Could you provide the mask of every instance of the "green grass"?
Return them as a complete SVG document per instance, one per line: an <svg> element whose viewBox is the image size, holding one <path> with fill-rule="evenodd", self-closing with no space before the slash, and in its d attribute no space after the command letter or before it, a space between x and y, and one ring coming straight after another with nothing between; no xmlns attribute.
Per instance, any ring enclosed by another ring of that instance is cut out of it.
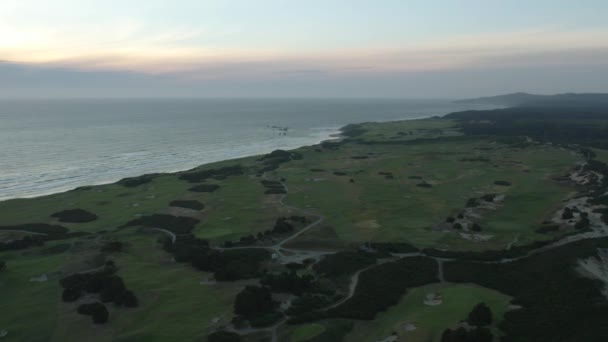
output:
<svg viewBox="0 0 608 342"><path fill-rule="evenodd" d="M29 249L26 256L19 252L2 255L8 262L8 271L0 275L0 291L5 294L18 294L4 296L0 303L1 321L0 328L10 331L6 341L80 341L84 339L92 341L164 341L170 339L182 341L200 341L219 325L227 323L231 318L234 298L244 283L240 282L217 285L202 285L198 283L208 275L193 269L188 264L176 264L157 244L155 235L132 235L123 233L120 239L128 244L127 251L110 256L119 267L118 275L122 277L128 288L134 291L139 300L139 307L131 309L114 307L111 303L107 305L110 312L109 324L93 328L89 318L76 313L77 303L62 303L61 298L61 288L58 283L59 271L67 271L65 267L91 255L93 244L57 255L46 255L38 253L41 249ZM49 274L49 281L42 283L29 282L29 278L43 273ZM217 318L221 318L218 323L211 322Z"/></svg>
<svg viewBox="0 0 608 342"><path fill-rule="evenodd" d="M427 286L411 289L398 304L378 315L374 321L356 321L354 328L347 337L346 341L376 341L388 337L394 332L401 336L403 340L414 342L435 342L440 340L441 335L445 329L453 327L466 318L468 314L477 303L484 302L491 308L494 319L493 331L496 337L500 332L494 327L501 320L508 307L511 298L496 291L469 284L433 284ZM436 306L429 306L424 304L426 294L440 292L443 298L443 304ZM405 331L404 326L407 322L416 325L416 331Z"/></svg>
<svg viewBox="0 0 608 342"><path fill-rule="evenodd" d="M323 333L327 329L323 325L314 323L299 326L293 330L290 337L290 341L295 342L303 342L308 340Z"/></svg>

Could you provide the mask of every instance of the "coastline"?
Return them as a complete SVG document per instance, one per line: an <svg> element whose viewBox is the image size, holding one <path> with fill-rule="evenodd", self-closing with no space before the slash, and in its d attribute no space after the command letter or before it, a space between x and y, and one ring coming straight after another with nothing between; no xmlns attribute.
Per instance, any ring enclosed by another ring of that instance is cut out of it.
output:
<svg viewBox="0 0 608 342"><path fill-rule="evenodd" d="M319 137L311 137L311 141L303 144L296 144L283 148L276 146L256 149L252 154L247 152L240 154L236 154L229 156L223 156L218 158L214 158L188 166L170 169L165 169L151 170L128 175L117 178L106 179L97 181L91 181L83 182L77 185L72 185L58 188L29 195L2 198L4 197L0 196L0 202L23 199L30 199L53 195L72 191L78 188L88 186L99 186L112 184L116 183L122 179L142 176L148 174L170 174L188 171L206 165L214 163L244 158L252 157L269 153L277 149L294 150L304 147L316 145L326 141L342 140L344 137L343 133L345 128L351 125L364 123L366 122L358 122L356 123L348 123L341 126L325 127L319 127L315 129L326 132ZM369 122L385 123L426 119L434 117L442 117L449 114L449 113L440 116L427 114L411 117L406 117L399 119L365 121Z"/></svg>
<svg viewBox="0 0 608 342"><path fill-rule="evenodd" d="M148 174L172 174L192 170L209 164L239 159L252 157L269 153L279 148L271 147L273 148L262 148L253 153L238 154L228 157L223 157L216 159L212 158L208 160L189 167L179 168L168 170L152 170L148 172L135 174L125 177L116 178L105 180L87 182L76 186L71 186L45 192L29 195L14 197L0 198L0 203L8 201L26 199L31 199L69 192L81 187L92 186L100 186L114 184L125 178L138 177ZM339 127L326 127L317 128L320 130L328 130L321 137L317 137L309 143L296 145L287 147L286 150L295 150L304 147L316 145L326 141L331 141L341 139L343 130L349 124ZM401 121L399 120L390 120L393 121Z"/></svg>

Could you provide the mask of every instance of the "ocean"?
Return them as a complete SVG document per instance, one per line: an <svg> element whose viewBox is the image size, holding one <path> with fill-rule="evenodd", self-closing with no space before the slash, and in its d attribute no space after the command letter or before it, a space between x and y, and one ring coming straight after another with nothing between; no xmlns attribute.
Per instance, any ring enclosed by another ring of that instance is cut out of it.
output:
<svg viewBox="0 0 608 342"><path fill-rule="evenodd" d="M479 106L459 104L446 100L431 100L261 99L206 99L80 100L0 100L0 200L39 196L68 190L81 186L114 182L120 179L148 173L180 171L210 162L266 153L276 149L291 149L320 142L339 132L339 128L350 123L420 118L441 115L460 110L480 108Z"/></svg>

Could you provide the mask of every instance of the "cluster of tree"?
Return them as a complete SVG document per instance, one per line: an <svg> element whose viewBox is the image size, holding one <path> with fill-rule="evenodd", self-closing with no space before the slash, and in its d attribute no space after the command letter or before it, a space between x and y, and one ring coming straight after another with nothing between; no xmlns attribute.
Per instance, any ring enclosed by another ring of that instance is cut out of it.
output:
<svg viewBox="0 0 608 342"><path fill-rule="evenodd" d="M367 132L367 129L363 128L360 124L350 124L346 126L344 126L341 130L341 134L344 136L351 138L357 137Z"/></svg>
<svg viewBox="0 0 608 342"><path fill-rule="evenodd" d="M285 293L291 293L299 296L314 289L315 285L315 278L311 275L306 274L304 275L298 275L297 272L290 271L288 272L282 272L277 274L267 273L261 279L261 284L270 288L272 292Z"/></svg>
<svg viewBox="0 0 608 342"><path fill-rule="evenodd" d="M392 172L378 172L378 174L384 176L386 180L387 179L394 179L394 176Z"/></svg>
<svg viewBox="0 0 608 342"><path fill-rule="evenodd" d="M194 210L203 210L205 207L205 205L199 201L195 200L174 200L169 203L169 206L174 207L184 208Z"/></svg>
<svg viewBox="0 0 608 342"><path fill-rule="evenodd" d="M457 251L443 250L432 248L424 248L421 252L425 255L433 257L450 259L474 261L480 261L489 262L498 261L506 259L511 259L523 256L527 254L531 251L548 245L557 241L557 239L551 239L553 240L535 241L527 245L513 246L509 249L499 250L488 250L479 252L469 251Z"/></svg>
<svg viewBox="0 0 608 342"><path fill-rule="evenodd" d="M313 270L320 275L332 278L337 278L351 275L360 270L376 263L379 256L379 254L370 252L360 251L341 251L334 254L327 255L321 260L313 266Z"/></svg>
<svg viewBox="0 0 608 342"><path fill-rule="evenodd" d="M195 268L202 271L213 272L216 280L223 281L232 281L242 279L247 279L257 277L262 273L262 266L264 262L270 259L270 254L267 250L259 249L216 250L209 247L208 241L199 239L192 236L179 236L174 244L170 239L166 239L164 245L164 249L173 255L176 261L182 263L189 263Z"/></svg>
<svg viewBox="0 0 608 342"><path fill-rule="evenodd" d="M253 327L260 327L270 325L280 319L282 316L277 310L279 303L273 300L271 292L268 288L257 286L246 286L236 297L234 307L235 314L249 321Z"/></svg>
<svg viewBox="0 0 608 342"><path fill-rule="evenodd" d="M330 150L338 150L342 143L338 142L329 141L325 141L320 144L320 145L323 149Z"/></svg>
<svg viewBox="0 0 608 342"><path fill-rule="evenodd" d="M22 224L9 226L0 226L0 231L5 230L9 230L24 231L28 232L44 234L49 235L63 235L68 233L68 229L62 226L57 225L53 225L41 223L30 223L26 224Z"/></svg>
<svg viewBox="0 0 608 342"><path fill-rule="evenodd" d="M264 186L265 190L265 194L286 194L286 191L284 185L279 181L266 180L262 180L260 183Z"/></svg>
<svg viewBox="0 0 608 342"><path fill-rule="evenodd" d="M239 334L232 332L221 330L222 331L217 331L207 336L206 342L241 342L242 340L241 336Z"/></svg>
<svg viewBox="0 0 608 342"><path fill-rule="evenodd" d="M313 312L329 306L336 298L329 297L325 295L317 294L305 294L301 296L294 299L286 313L291 316L299 316L303 314Z"/></svg>
<svg viewBox="0 0 608 342"><path fill-rule="evenodd" d="M472 310L469 314L467 319L467 323L472 326L487 326L492 324L493 320L491 309L484 303L478 303Z"/></svg>
<svg viewBox="0 0 608 342"><path fill-rule="evenodd" d="M192 192L209 193L214 192L220 188L220 186L216 184L201 184L190 188L187 190Z"/></svg>
<svg viewBox="0 0 608 342"><path fill-rule="evenodd" d="M372 320L380 312L397 303L402 296L406 293L408 288L417 287L437 282L437 264L434 259L423 257L411 257L379 265L362 272L359 276L359 281L353 296L345 302L336 307L323 311L316 311L308 312L292 317L288 320L288 324L297 324L331 318L342 318L366 320Z"/></svg>
<svg viewBox="0 0 608 342"><path fill-rule="evenodd" d="M78 305L77 311L79 314L84 315L91 316L92 321L96 324L103 324L107 322L109 317L109 313L105 305L99 302L93 302L95 303L84 304Z"/></svg>
<svg viewBox="0 0 608 342"><path fill-rule="evenodd" d="M68 209L52 214L51 217L57 218L59 222L74 223L84 223L93 221L97 219L97 215L94 214L83 209Z"/></svg>
<svg viewBox="0 0 608 342"><path fill-rule="evenodd" d="M236 176L243 175L245 171L244 167L240 165L235 165L214 169L210 169L184 173L179 176L180 179L185 180L192 183L202 182L208 179L223 180L230 176Z"/></svg>
<svg viewBox="0 0 608 342"><path fill-rule="evenodd" d="M253 245L257 242L270 238L284 235L293 232L295 228L294 224L307 224L309 221L305 216L291 216L289 217L282 217L277 219L272 229L257 233L256 235L251 234L240 238L239 241L225 241L223 245L228 248L239 246L249 246Z"/></svg>
<svg viewBox="0 0 608 342"><path fill-rule="evenodd" d="M504 333L503 341L539 342L546 341L599 341L608 340L608 330L604 321L608 314L608 302L602 294L603 285L599 281L581 276L576 270L578 260L596 255L598 248L608 248L608 238L579 241L516 261L505 263L485 263L458 261L445 262L444 273L447 281L461 283L473 283L499 291L514 298L514 304L522 305L520 309L507 312L499 326Z"/></svg>
<svg viewBox="0 0 608 342"><path fill-rule="evenodd" d="M110 242L105 242L101 248L100 249L101 252L106 253L110 253L121 252L123 249L124 245L122 242L118 241L108 241Z"/></svg>
<svg viewBox="0 0 608 342"><path fill-rule="evenodd" d="M78 273L65 277L60 280L60 284L63 289L62 298L64 302L73 302L79 299L84 293L95 294L99 294L100 301L105 303L112 302L117 306L134 307L138 306L138 300L134 293L126 287L121 277L115 274L116 269L113 264L109 264L102 270L97 272L85 273Z"/></svg>
<svg viewBox="0 0 608 342"><path fill-rule="evenodd" d="M127 187L131 188L132 187L136 187L145 184L149 183L154 179L160 175L158 174L148 174L146 175L139 176L137 177L125 178L117 182L117 184Z"/></svg>
<svg viewBox="0 0 608 342"><path fill-rule="evenodd" d="M449 114L446 118L459 120L463 132L468 135L527 136L542 142L548 141L557 143L574 144L604 148L608 147L608 126L605 122L608 118L608 110L605 106L599 107L588 106L576 109L576 119L573 120L572 108L555 107L511 108L492 110L468 111Z"/></svg>
<svg viewBox="0 0 608 342"><path fill-rule="evenodd" d="M331 317L337 317L370 320L378 313L397 303L406 292L408 288L421 286L437 282L437 264L434 259L423 257L412 257L379 265L362 272L359 276L359 282L354 294L349 300L335 308L328 310L327 314Z"/></svg>
<svg viewBox="0 0 608 342"><path fill-rule="evenodd" d="M407 243L393 242L383 242L381 243L367 243L362 247L365 249L374 250L380 253L413 253L421 251L416 247L412 245Z"/></svg>
<svg viewBox="0 0 608 342"><path fill-rule="evenodd" d="M174 233L175 234L189 234L200 221L197 219L190 217L175 216L167 214L151 214L153 215L142 216L126 223L120 228L136 226L142 226L152 228L158 228L165 229Z"/></svg>
<svg viewBox="0 0 608 342"><path fill-rule="evenodd" d="M262 169L258 170L258 174L275 170L279 168L281 164L294 160L300 160L304 157L301 153L297 152L293 152L282 150L276 150L272 152L261 157L258 161L263 164Z"/></svg>
<svg viewBox="0 0 608 342"><path fill-rule="evenodd" d="M493 342L493 336L491 332L488 328L482 327L478 327L471 329L466 329L463 327L454 330L448 329L444 331L441 337L441 342Z"/></svg>
<svg viewBox="0 0 608 342"><path fill-rule="evenodd" d="M29 236L29 235L19 239L17 239L6 242L0 242L0 251L19 250L26 249L32 247L36 247L43 246L46 241L44 237L40 236Z"/></svg>
<svg viewBox="0 0 608 342"><path fill-rule="evenodd" d="M32 247L39 247L44 245L48 241L61 240L88 235L91 233L79 232L68 232L67 228L61 226L45 224L20 224L22 225L8 226L1 226L0 231L5 230L12 230L43 234L45 235L28 235L20 239L17 239L6 242L0 242L0 251L16 250L20 250Z"/></svg>
<svg viewBox="0 0 608 342"><path fill-rule="evenodd" d="M494 180L494 185L503 186L511 186L512 184L511 182L503 180L496 180L495 182Z"/></svg>

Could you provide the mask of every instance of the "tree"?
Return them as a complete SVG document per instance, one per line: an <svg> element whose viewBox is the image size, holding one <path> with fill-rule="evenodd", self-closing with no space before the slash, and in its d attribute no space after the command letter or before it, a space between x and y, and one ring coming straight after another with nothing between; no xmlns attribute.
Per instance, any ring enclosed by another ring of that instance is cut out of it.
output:
<svg viewBox="0 0 608 342"><path fill-rule="evenodd" d="M92 321L96 324L102 324L108 322L109 313L105 305L99 302L94 302L96 303L84 304L80 305L77 310L78 314L87 315L92 317Z"/></svg>
<svg viewBox="0 0 608 342"><path fill-rule="evenodd" d="M470 325L477 326L486 326L492 324L493 319L491 311L489 307L484 303L478 303L469 314L467 321Z"/></svg>
<svg viewBox="0 0 608 342"><path fill-rule="evenodd" d="M6 270L6 262L1 260L0 261L0 272L2 272Z"/></svg>
<svg viewBox="0 0 608 342"><path fill-rule="evenodd" d="M271 293L269 289L265 287L251 286L246 286L236 297L234 308L235 313L248 318L256 315L260 315L274 312L275 303L272 299Z"/></svg>
<svg viewBox="0 0 608 342"><path fill-rule="evenodd" d="M233 332L222 331L218 331L211 334L207 337L207 342L240 342L241 340L241 336Z"/></svg>

